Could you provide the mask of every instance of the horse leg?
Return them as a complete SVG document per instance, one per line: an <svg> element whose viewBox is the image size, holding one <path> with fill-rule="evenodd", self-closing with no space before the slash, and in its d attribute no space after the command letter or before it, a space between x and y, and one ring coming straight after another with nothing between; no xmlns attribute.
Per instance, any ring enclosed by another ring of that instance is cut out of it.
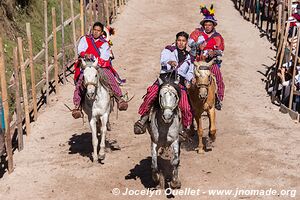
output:
<svg viewBox="0 0 300 200"><path fill-rule="evenodd" d="M171 147L173 151L173 156L171 160L171 164L173 168L172 179L172 180L170 184L173 189L179 189L181 186L181 181L179 180L179 176L178 169L180 161L179 156L179 141L177 140L171 144Z"/></svg>
<svg viewBox="0 0 300 200"><path fill-rule="evenodd" d="M197 148L194 150L196 150L198 154L204 154L204 146L202 140L203 134L202 121L201 116L202 115L198 116L195 117L197 122L198 130L197 129L199 143Z"/></svg>
<svg viewBox="0 0 300 200"><path fill-rule="evenodd" d="M108 114L104 114L104 115L100 117L101 123L101 133L100 150L98 159L101 161L105 159L105 144L107 128Z"/></svg>
<svg viewBox="0 0 300 200"><path fill-rule="evenodd" d="M151 147L152 163L151 167L152 169L152 178L156 185L157 184L159 183L159 174L158 170L157 157L157 149L158 145L153 142L151 142Z"/></svg>
<svg viewBox="0 0 300 200"><path fill-rule="evenodd" d="M95 162L95 159L96 161L98 156L97 155L98 140L97 131L97 121L96 117L91 117L90 122L89 121L90 125L90 126L92 133L92 140L93 148L93 152L92 159L93 157L93 162Z"/></svg>
<svg viewBox="0 0 300 200"><path fill-rule="evenodd" d="M206 146L207 150L211 150L212 148L212 142L214 142L216 138L216 134L215 117L215 110L216 109L212 108L208 111L209 121L209 137L208 142Z"/></svg>

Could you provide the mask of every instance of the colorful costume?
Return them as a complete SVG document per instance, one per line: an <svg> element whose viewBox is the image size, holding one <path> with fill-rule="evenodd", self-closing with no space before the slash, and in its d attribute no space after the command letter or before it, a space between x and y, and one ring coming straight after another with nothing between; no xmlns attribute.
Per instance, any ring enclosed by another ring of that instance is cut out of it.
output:
<svg viewBox="0 0 300 200"><path fill-rule="evenodd" d="M192 120L192 114L190 105L188 100L187 93L186 89L184 85L184 81L190 82L194 76L194 66L191 61L191 58L188 52L184 50L181 52L177 49L175 45L171 45L166 47L161 54L161 74L167 73L173 68L167 63L170 61L175 61L179 64L176 69L178 74L179 74L181 79L180 83L181 93L181 98L179 102L179 107L181 111L182 115L182 122L185 127L191 126ZM148 87L147 92L144 98L144 102L140 106L138 113L142 116L149 114L149 112L158 95L159 89L159 84L156 80L152 86Z"/></svg>
<svg viewBox="0 0 300 200"><path fill-rule="evenodd" d="M216 52L218 52L218 56L221 56L224 50L224 40L222 36L215 30L213 30L213 32L209 34L206 33L203 27L200 28L196 28L190 35L190 37L188 43L191 48L191 54L195 59L196 61L200 61L206 58L208 51L212 50ZM222 101L224 97L224 93L225 87L220 69L221 65L220 66L221 62L214 64L211 69L211 72L215 75L218 89L218 98L221 102ZM209 10L205 7L201 7L201 11L205 17L204 18L200 23L203 26L205 22L209 21L213 23L215 27L217 24L216 20L214 18L214 14L213 5ZM200 49L200 45L202 45L202 49Z"/></svg>
<svg viewBox="0 0 300 200"><path fill-rule="evenodd" d="M112 66L110 58L110 46L106 40L102 37L95 40L92 35L86 35L80 39L78 47L78 51L79 57L84 58L88 54L92 55L98 59L99 66L105 75L106 80L108 80L108 84L113 93L117 100L120 100L122 96L122 93L119 85L115 77L116 72ZM83 78L83 74L80 67L80 58L75 65L75 73L74 78L76 86L74 93L73 102L76 107L80 106L83 90L82 86Z"/></svg>

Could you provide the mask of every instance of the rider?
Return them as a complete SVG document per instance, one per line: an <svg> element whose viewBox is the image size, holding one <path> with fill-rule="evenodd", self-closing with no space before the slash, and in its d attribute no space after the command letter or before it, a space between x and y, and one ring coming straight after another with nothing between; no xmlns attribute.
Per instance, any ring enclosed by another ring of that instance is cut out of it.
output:
<svg viewBox="0 0 300 200"><path fill-rule="evenodd" d="M192 122L192 114L190 105L188 99L186 89L191 87L191 83L195 84L194 73L194 66L191 61L191 58L188 51L186 49L187 45L187 41L189 36L186 32L179 32L176 36L176 43L168 46L161 52L161 74L165 74L172 70L176 70L180 78L181 97L179 103L179 107L181 111L182 115L182 121L184 128L188 131ZM152 86L148 87L147 92L144 98L144 101L141 105L138 112L141 116L140 120L137 121L134 125L134 134L141 134L145 133L146 129L145 124L149 117L150 110L158 95L159 89L159 83L157 79Z"/></svg>
<svg viewBox="0 0 300 200"><path fill-rule="evenodd" d="M205 18L200 22L201 26L200 28L196 28L190 35L188 43L191 48L191 54L195 59L197 61L207 60L206 61L217 58L210 71L215 75L217 84L218 92L217 90L216 106L215 104L216 109L221 110L222 106L222 102L224 97L224 93L225 87L220 69L221 65L221 60L218 59L219 56L222 56L224 49L224 40L222 36L216 31L215 27L217 26L217 22L214 17L214 10L212 4L209 10L205 7L201 7L201 11Z"/></svg>
<svg viewBox="0 0 300 200"><path fill-rule="evenodd" d="M123 98L122 92L118 84L114 75L114 70L112 67L110 57L110 46L107 41L103 37L104 26L101 22L96 22L93 26L92 34L84 36L80 39L78 46L78 53L79 57L88 60L92 60L97 57L98 61L98 64L102 71L104 75L104 79L107 80L109 86L117 102L118 108L121 111L127 110L128 104ZM83 78L83 73L80 67L81 63L79 58L75 65L75 73L74 78L76 85L73 98L73 102L75 107L72 112L72 116L76 119L82 117L82 111L81 104L82 94L85 92L82 86Z"/></svg>

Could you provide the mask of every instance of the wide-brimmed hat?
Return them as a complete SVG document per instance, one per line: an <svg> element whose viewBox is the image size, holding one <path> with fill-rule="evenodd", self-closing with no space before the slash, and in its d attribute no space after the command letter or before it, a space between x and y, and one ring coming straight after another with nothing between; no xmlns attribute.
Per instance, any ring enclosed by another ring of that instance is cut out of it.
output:
<svg viewBox="0 0 300 200"><path fill-rule="evenodd" d="M213 5L212 3L209 9L205 7L207 6L203 5L200 5L200 13L203 14L204 17L203 20L199 23L203 26L205 22L209 21L213 23L215 27L217 25L217 21L214 17L215 10L214 9Z"/></svg>
<svg viewBox="0 0 300 200"><path fill-rule="evenodd" d="M212 16L205 16L204 18L200 23L203 27L204 25L204 23L209 21L210 22L211 22L215 25L213 26L217 26L217 20Z"/></svg>

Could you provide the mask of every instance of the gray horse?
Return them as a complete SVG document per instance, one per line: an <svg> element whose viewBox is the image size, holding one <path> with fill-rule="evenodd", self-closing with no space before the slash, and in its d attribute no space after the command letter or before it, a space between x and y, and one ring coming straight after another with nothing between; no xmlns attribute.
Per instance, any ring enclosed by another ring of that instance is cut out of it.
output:
<svg viewBox="0 0 300 200"><path fill-rule="evenodd" d="M178 168L180 160L179 157L179 152L180 148L179 143L179 134L182 129L181 121L180 112L178 105L180 98L180 89L178 84L179 82L178 80L171 82L164 82L159 78L158 80L160 85L159 96L159 106L153 107L151 113L149 117L150 123L147 127L149 132L151 136L152 172L152 177L155 183L160 185L161 189L165 187L165 181L163 173L159 171L158 167L157 160L158 153L160 149L163 151L171 150L172 154L172 157L170 161L173 169L171 182L170 184L172 188L181 188L181 183L178 174Z"/></svg>

